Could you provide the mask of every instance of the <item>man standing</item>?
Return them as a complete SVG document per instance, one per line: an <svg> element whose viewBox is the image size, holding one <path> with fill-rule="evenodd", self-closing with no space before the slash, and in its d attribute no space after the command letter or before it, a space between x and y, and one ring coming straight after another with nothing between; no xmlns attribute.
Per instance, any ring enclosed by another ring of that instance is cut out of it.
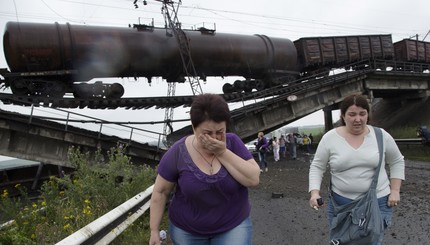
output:
<svg viewBox="0 0 430 245"><path fill-rule="evenodd" d="M286 156L286 140L284 136L285 135L281 135L280 139L279 140L279 145L280 147L279 151L281 156L285 158Z"/></svg>
<svg viewBox="0 0 430 245"><path fill-rule="evenodd" d="M289 151L290 155L294 161L297 157L296 152L297 141L296 137L293 133L289 133L291 134L288 134L288 139L290 143L289 144Z"/></svg>
<svg viewBox="0 0 430 245"><path fill-rule="evenodd" d="M265 137L263 132L259 132L258 135L258 139L256 147L257 152L258 151L260 163L260 172L263 172L263 167L266 173L268 171L268 167L266 159L266 154L268 151L268 149L269 143Z"/></svg>

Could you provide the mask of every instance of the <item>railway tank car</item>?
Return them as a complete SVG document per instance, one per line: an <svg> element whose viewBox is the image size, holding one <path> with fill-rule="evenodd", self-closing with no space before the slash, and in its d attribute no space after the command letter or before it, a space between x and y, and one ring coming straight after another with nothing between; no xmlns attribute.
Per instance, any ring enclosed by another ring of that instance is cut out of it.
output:
<svg viewBox="0 0 430 245"><path fill-rule="evenodd" d="M4 74L6 86L10 86L14 94L62 97L66 92L72 93L77 97L85 97L100 96L110 98L120 98L125 91L119 83L111 85L99 83L92 85L78 82L95 78L118 77L146 77L150 83L152 77L162 77L168 82L183 82L186 74L183 68L177 39L167 29L138 25L129 28L73 25L67 24L51 24L8 22L4 33L4 53L11 73ZM183 30L188 42L191 56L197 75L204 79L208 76L242 76L245 80L235 82L236 87L249 91L253 89L261 89L272 83L279 83L284 79L290 79L297 76L297 54L293 42L284 38L273 38L262 35L250 35L224 34L205 29L198 30ZM233 91L231 87L224 89Z"/></svg>

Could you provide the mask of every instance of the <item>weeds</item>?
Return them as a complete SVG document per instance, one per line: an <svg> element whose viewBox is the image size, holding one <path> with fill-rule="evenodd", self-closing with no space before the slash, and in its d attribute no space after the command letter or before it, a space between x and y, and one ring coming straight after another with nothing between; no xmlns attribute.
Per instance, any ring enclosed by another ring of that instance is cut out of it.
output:
<svg viewBox="0 0 430 245"><path fill-rule="evenodd" d="M39 197L35 200L31 200L26 196L27 191L19 185L14 187L21 193L18 197L9 198L7 188L1 192L0 213L5 216L1 220L14 220L13 223L0 231L0 244L54 244L63 239L147 188L154 183L156 173L154 169L146 165L137 166L132 164L129 158L124 153L122 145L106 153L107 161L100 151L95 153L95 157L91 158L89 153L82 153L79 149L71 148L68 154L69 161L76 168L72 175L67 175L63 178L52 177L42 185ZM149 234L148 229L148 221L141 217L124 235L118 238L118 242L125 244L133 243L129 239L143 241L148 239L145 234ZM134 231L133 235L129 235Z"/></svg>

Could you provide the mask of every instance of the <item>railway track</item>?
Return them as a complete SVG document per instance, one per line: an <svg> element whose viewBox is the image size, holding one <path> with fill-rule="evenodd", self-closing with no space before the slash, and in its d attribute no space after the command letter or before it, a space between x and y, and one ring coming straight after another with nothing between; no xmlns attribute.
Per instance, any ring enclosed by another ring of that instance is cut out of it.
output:
<svg viewBox="0 0 430 245"><path fill-rule="evenodd" d="M162 97L140 97L130 98L108 99L99 97L83 98L66 97L62 98L41 96L19 96L8 93L0 93L0 100L5 104L10 104L24 106L36 106L56 108L78 108L101 109L112 109L123 108L136 110L141 109L146 109L154 107L163 109L168 108L173 108L181 106L188 106L192 103L193 95ZM376 71L375 67L396 67L402 65L392 61L382 60L372 61L365 60L348 65L348 66L358 68L354 71L346 72L331 76L327 76L326 72L301 78L292 82L286 83L259 91L254 91L247 93L237 93L221 94L227 102L231 103L266 98L270 98L274 96L278 96L285 100L285 96L304 91L308 91L320 87L344 81L355 76L364 75ZM394 71L390 71L391 74L402 75L402 72ZM5 81L0 79L0 89ZM403 72L410 76L411 72Z"/></svg>
<svg viewBox="0 0 430 245"><path fill-rule="evenodd" d="M123 108L136 110L140 109L157 108L173 108L181 106L191 106L193 95L184 96L162 97L146 97L124 98L117 99L95 98L79 99L71 97L57 98L53 97L31 96L19 96L7 93L0 93L0 100L5 104L10 104L24 106L36 106L56 108L72 108L107 109L112 109ZM368 70L354 71L326 77L319 77L315 76L303 78L287 84L280 85L263 90L246 93L219 94L229 103L275 97L277 96L283 99L287 96L302 91L308 91L329 84L341 81L345 79L371 72L374 70L369 69Z"/></svg>

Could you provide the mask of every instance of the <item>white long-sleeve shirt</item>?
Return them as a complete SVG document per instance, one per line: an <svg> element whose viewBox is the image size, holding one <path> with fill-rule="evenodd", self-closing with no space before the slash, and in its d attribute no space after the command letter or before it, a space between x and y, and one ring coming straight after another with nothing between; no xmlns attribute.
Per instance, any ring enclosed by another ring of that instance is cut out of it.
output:
<svg viewBox="0 0 430 245"><path fill-rule="evenodd" d="M376 168L379 162L379 155L377 141L373 126L368 126L370 133L366 135L362 144L359 148L355 149L341 136L333 129L328 132L324 135L319 143L309 171L309 191L314 190L320 190L323 175L329 166L330 170L332 186L332 190L338 194L351 199L356 199L369 190ZM405 176L404 169L405 167L404 158L391 135L382 129L384 146L384 150L383 163L380 170L377 188L377 197L382 197L390 193L390 184L385 165L389 166L390 178L396 178L404 180Z"/></svg>

